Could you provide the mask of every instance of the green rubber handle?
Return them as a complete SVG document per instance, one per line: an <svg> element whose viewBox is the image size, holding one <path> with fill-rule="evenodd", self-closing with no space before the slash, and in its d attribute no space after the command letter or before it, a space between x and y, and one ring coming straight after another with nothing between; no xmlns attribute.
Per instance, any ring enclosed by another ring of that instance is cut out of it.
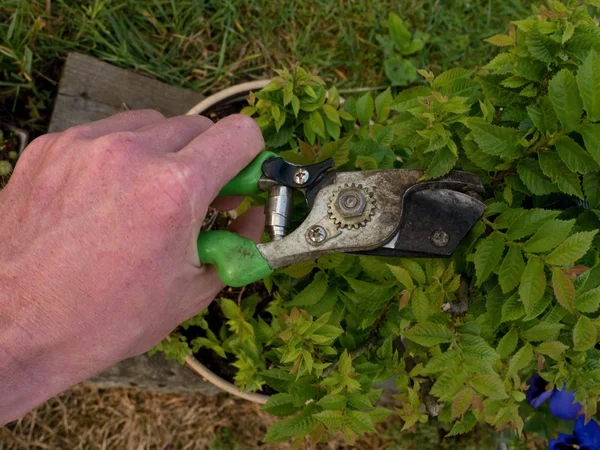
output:
<svg viewBox="0 0 600 450"><path fill-rule="evenodd" d="M247 166L240 172L228 183L223 187L218 196L240 196L255 195L261 192L258 187L258 181L263 174L262 171L262 164L268 159L279 156L271 152L262 152Z"/></svg>
<svg viewBox="0 0 600 450"><path fill-rule="evenodd" d="M216 267L218 275L225 284L232 287L241 287L269 276L273 271L258 250L253 240L228 231L208 231L200 234L197 243L200 260L202 264L211 264Z"/></svg>

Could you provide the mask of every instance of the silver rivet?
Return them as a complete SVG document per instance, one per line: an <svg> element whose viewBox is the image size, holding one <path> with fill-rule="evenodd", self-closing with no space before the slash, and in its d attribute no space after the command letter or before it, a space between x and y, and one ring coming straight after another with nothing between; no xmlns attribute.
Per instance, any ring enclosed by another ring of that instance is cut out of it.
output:
<svg viewBox="0 0 600 450"><path fill-rule="evenodd" d="M297 168L294 174L294 179L295 183L299 185L303 185L307 182L308 182L310 176L308 171L302 168Z"/></svg>
<svg viewBox="0 0 600 450"><path fill-rule="evenodd" d="M308 229L306 236L309 243L314 245L318 245L322 243L326 240L327 236L327 232L325 228L319 225L314 225Z"/></svg>
<svg viewBox="0 0 600 450"><path fill-rule="evenodd" d="M449 234L444 230L440 229L437 229L432 232L429 238L433 245L437 247L444 247L448 245L450 238Z"/></svg>

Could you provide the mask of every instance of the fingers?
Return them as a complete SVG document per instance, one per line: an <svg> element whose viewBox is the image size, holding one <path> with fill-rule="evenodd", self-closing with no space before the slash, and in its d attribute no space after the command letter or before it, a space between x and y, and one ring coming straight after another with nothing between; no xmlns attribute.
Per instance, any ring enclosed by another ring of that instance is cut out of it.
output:
<svg viewBox="0 0 600 450"><path fill-rule="evenodd" d="M213 122L206 117L197 115L192 115L188 116L180 116L171 118L145 126L136 130L137 137L143 141L146 148L162 153L175 152L180 150L190 143L193 139L197 137L213 126Z"/></svg>
<svg viewBox="0 0 600 450"><path fill-rule="evenodd" d="M166 120L160 112L153 110L139 110L135 111L129 111L120 113L101 120L83 125L79 125L73 128L81 136L89 138L97 138L112 133L126 131L134 131L140 128Z"/></svg>
<svg viewBox="0 0 600 450"><path fill-rule="evenodd" d="M261 132L255 121L247 116L241 115L232 115L221 120L193 140L177 154L180 160L196 169L192 172L201 173L198 178L190 180L196 190L200 186L204 189L203 195L199 196L199 201L206 203L215 198L222 187L247 165L262 151L264 144Z"/></svg>

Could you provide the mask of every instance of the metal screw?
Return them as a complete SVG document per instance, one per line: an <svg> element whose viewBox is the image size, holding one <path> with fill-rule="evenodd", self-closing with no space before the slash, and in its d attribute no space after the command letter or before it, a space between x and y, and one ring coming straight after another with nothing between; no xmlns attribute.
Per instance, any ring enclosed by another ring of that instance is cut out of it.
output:
<svg viewBox="0 0 600 450"><path fill-rule="evenodd" d="M319 225L314 225L308 229L306 236L309 243L314 245L318 245L322 243L326 240L327 236L327 232L325 228Z"/></svg>
<svg viewBox="0 0 600 450"><path fill-rule="evenodd" d="M437 229L432 232L429 238L433 245L437 247L444 247L449 244L450 237L448 233L444 230L440 229Z"/></svg>
<svg viewBox="0 0 600 450"><path fill-rule="evenodd" d="M302 168L297 168L294 174L294 179L295 183L299 185L303 185L308 181L310 176L308 171Z"/></svg>

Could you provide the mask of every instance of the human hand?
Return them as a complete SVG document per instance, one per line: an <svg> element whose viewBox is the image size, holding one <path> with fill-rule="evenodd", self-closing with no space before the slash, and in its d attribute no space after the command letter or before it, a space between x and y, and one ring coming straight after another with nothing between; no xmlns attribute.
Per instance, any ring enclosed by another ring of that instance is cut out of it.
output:
<svg viewBox="0 0 600 450"><path fill-rule="evenodd" d="M205 308L223 287L213 267L199 265L196 242L205 214L221 188L263 149L262 134L252 119L239 115L227 117L216 124L201 116L188 116L166 119L155 111L138 111L119 114L104 120L38 138L25 150L8 185L0 193L0 404L0 425L17 417L39 403L120 360L147 351L183 321ZM232 225L232 230L258 241L263 228L262 211L252 210Z"/></svg>

